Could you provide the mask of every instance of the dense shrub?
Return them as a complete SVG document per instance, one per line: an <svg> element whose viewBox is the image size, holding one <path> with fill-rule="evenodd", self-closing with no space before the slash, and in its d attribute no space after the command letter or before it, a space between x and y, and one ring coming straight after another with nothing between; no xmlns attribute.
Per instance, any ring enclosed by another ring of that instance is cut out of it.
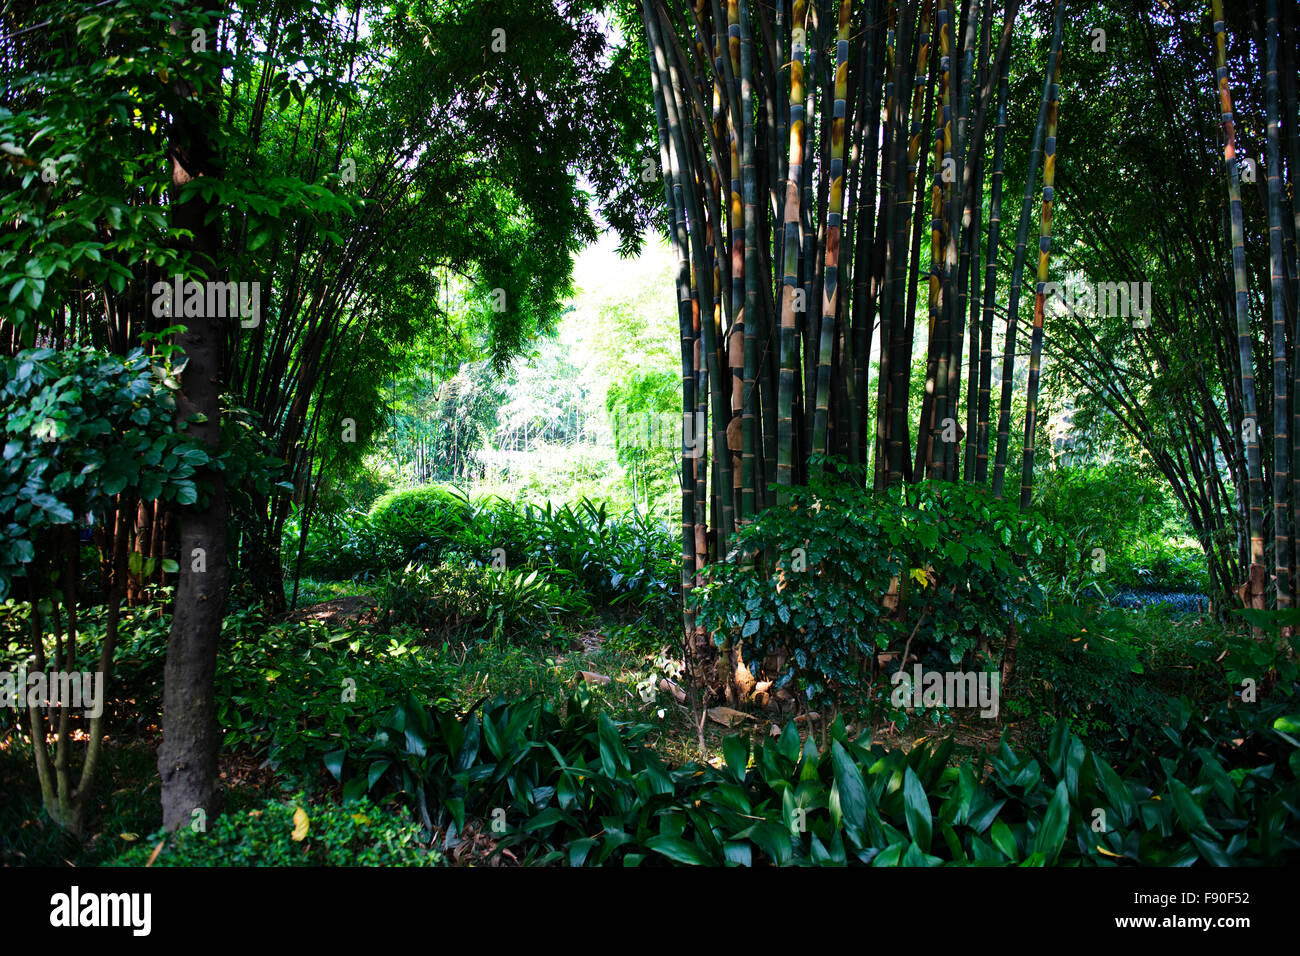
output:
<svg viewBox="0 0 1300 956"><path fill-rule="evenodd" d="M1215 641L1199 641L1191 650L1192 656L1218 670L1228 691L1239 696L1249 686L1257 690L1262 686L1275 683L1284 686L1300 681L1300 607L1279 610L1240 609L1234 615L1249 626L1225 632Z"/></svg>
<svg viewBox="0 0 1300 956"><path fill-rule="evenodd" d="M1038 593L1025 559L1043 548L1039 528L1013 506L968 486L926 483L908 488L906 500L837 481L815 481L809 486L788 489L786 504L767 509L739 531L734 554L706 572L707 583L691 593L698 620L719 641L744 641L743 656L755 671L766 655L785 650L788 663L782 681L795 680L813 704L832 699L843 702L867 683L860 670L879 651L907 646L942 670L974 657L978 649L997 650L1007 632L1032 611Z"/></svg>
<svg viewBox="0 0 1300 956"><path fill-rule="evenodd" d="M267 764L306 787L319 768L320 755L346 741L367 739L375 730L375 716L387 701L411 693L428 703L445 700L449 693L438 662L424 653L406 634L394 634L384 641L363 630L329 627L314 621L274 624L255 611L227 615L224 633L227 648L219 658L216 685L219 721L225 732L223 747L236 747L266 758Z"/></svg>
<svg viewBox="0 0 1300 956"><path fill-rule="evenodd" d="M337 577L363 577L402 567L412 560L435 562L444 549L463 536L472 512L466 499L454 492L438 486L426 486L389 492L381 496L367 512L354 507L336 511L318 511L311 516L303 555L302 572ZM302 516L296 509L284 525L284 552L291 566L295 564L299 546Z"/></svg>
<svg viewBox="0 0 1300 956"><path fill-rule="evenodd" d="M442 489L428 488L385 495L369 514L320 515L310 525L303 570L314 574L353 577L397 570L412 562L433 566L458 562L509 570L538 570L553 583L567 586L589 604L659 621L672 612L677 599L680 562L679 543L656 519L634 512L620 518L587 501L556 508L490 498L470 504ZM286 524L286 554L296 554L298 529L296 517Z"/></svg>
<svg viewBox="0 0 1300 956"><path fill-rule="evenodd" d="M157 721L167 634L170 620L161 616L157 605L122 609L113 672L105 687L104 720L117 733L129 727L140 731ZM0 671L16 672L26 664L32 651L29 643L31 605L11 598L0 604ZM105 635L107 607L102 605L79 608L77 654L80 661L96 660ZM0 740L12 733L25 738L30 734L30 722L26 709L0 705Z"/></svg>
<svg viewBox="0 0 1300 956"><path fill-rule="evenodd" d="M184 433L175 422L178 373L167 355L135 349L123 357L87 347L65 351L30 349L0 360L0 415L4 420L0 469L0 601L9 596L15 578L36 577L25 586L48 594L45 566L59 567L64 558L55 539L56 531L84 524L88 514L100 521L114 510L116 495L137 496L142 502L160 499L172 506L195 504L203 490L196 482L199 469L208 464L221 469L228 463L212 457L200 441Z"/></svg>
<svg viewBox="0 0 1300 956"><path fill-rule="evenodd" d="M415 642L410 631L397 631L381 639L362 629L329 626L315 621L274 622L257 609L231 612L225 617L215 679L218 722L224 733L223 749L236 749L262 759L285 778L308 787L319 772L321 755L347 741L367 741L376 729L376 717L387 702L410 693L431 704L448 696L442 662ZM170 618L153 606L125 610L104 714L111 733L155 727L160 717L163 679ZM90 609L80 621L83 656L102 638L104 609ZM0 604L0 626L20 635L28 613L24 604ZM17 642L0 644L0 670L15 668L25 652ZM0 733L12 728L25 732L26 716L17 709L0 708Z"/></svg>
<svg viewBox="0 0 1300 956"><path fill-rule="evenodd" d="M1204 554L1199 548L1179 543L1179 539L1152 533L1135 538L1120 550L1113 561L1108 562L1112 585L1118 589L1151 588L1167 591L1206 593L1210 587Z"/></svg>
<svg viewBox="0 0 1300 956"><path fill-rule="evenodd" d="M1140 634L1131 624L1131 616L1116 610L1057 605L1027 621L1017 660L1017 675L1012 686L1003 688L1005 706L1012 717L1033 717L1043 729L1050 728L1059 717L1067 720L1073 732L1088 737L1156 719L1164 700L1145 677Z"/></svg>
<svg viewBox="0 0 1300 956"><path fill-rule="evenodd" d="M500 642L519 636L535 636L550 627L560 615L588 610L579 589L563 586L564 570L543 572L448 564L432 568L413 564L388 576L380 598L379 617L384 627L407 624L444 638L463 633Z"/></svg>
<svg viewBox="0 0 1300 956"><path fill-rule="evenodd" d="M467 818L505 812L505 840L533 861L583 864L838 865L1022 864L1157 865L1280 863L1300 852L1300 739L1295 697L1250 707L1224 705L1195 720L1190 705L1175 703L1157 730L1132 736L1122 762L1115 766L1058 723L1043 754L1016 753L1004 740L993 756L951 767L952 739L902 752L850 740L838 719L830 729L830 747L820 750L788 723L778 740L753 745L739 736L724 739L722 764L668 768L641 742L646 726L620 726L579 699L570 700L563 716L537 701L496 701L476 713L457 715L404 701L385 716L381 730L365 750L330 754L326 763L351 797L389 789L404 793L427 828L461 832Z"/></svg>
<svg viewBox="0 0 1300 956"><path fill-rule="evenodd" d="M588 501L556 508L515 503L496 498L478 503L472 520L456 544L475 559L487 564L497 553L509 567L554 568L569 572L594 606L627 606L652 617L667 614L675 602L680 574L680 543L654 519L635 512L619 518Z"/></svg>
<svg viewBox="0 0 1300 956"><path fill-rule="evenodd" d="M1204 554L1191 537L1184 516L1164 481L1127 462L1113 462L1105 466L1053 468L1036 477L1034 508L1051 532L1043 563L1043 583L1067 597L1110 596L1118 589L1143 588L1204 592L1208 585Z"/></svg>
<svg viewBox="0 0 1300 956"><path fill-rule="evenodd" d="M390 492L378 499L369 512L370 527L381 544L395 550L404 561L416 558L434 558L441 549L461 535L472 514L468 501L462 495L439 486L431 485Z"/></svg>
<svg viewBox="0 0 1300 956"><path fill-rule="evenodd" d="M259 808L240 813L230 813L217 818L207 832L194 832L186 827L172 834L158 833L132 847L107 865L115 866L429 866L441 863L441 854L422 845L419 826L391 807L379 809L368 801L357 801L345 807L324 803L309 803L301 793L288 801L270 800ZM153 857L154 851L160 841L163 848Z"/></svg>
<svg viewBox="0 0 1300 956"><path fill-rule="evenodd" d="M301 568L303 573L336 578L360 578L388 568L399 567L407 560L395 542L377 532L368 512L355 509L339 513L316 513L309 521ZM302 513L296 508L286 522L283 531L283 554L290 567L296 567L300 540Z"/></svg>

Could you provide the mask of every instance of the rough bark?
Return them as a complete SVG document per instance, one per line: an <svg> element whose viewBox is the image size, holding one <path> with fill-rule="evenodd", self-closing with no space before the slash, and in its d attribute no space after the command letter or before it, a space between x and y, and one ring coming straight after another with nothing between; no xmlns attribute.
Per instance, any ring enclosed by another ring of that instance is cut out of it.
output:
<svg viewBox="0 0 1300 956"><path fill-rule="evenodd" d="M157 761L162 780L163 825L170 830L217 813L216 768L219 743L213 684L222 619L229 581L227 550L227 504L223 475L209 468L198 476L210 491L205 502L179 511L179 576L164 672L163 737ZM192 179L219 169L208 131L217 128L216 89L187 86L180 90L192 106L176 117L171 131L172 225L189 231L190 265L210 279L218 240L215 224L206 221L211 204L197 199L176 203L180 190ZM185 318L186 330L175 338L186 360L178 403L178 421L216 453L220 444L220 395L226 320L204 315ZM183 13L173 24L173 31L188 37L188 19ZM190 421L197 414L204 420Z"/></svg>

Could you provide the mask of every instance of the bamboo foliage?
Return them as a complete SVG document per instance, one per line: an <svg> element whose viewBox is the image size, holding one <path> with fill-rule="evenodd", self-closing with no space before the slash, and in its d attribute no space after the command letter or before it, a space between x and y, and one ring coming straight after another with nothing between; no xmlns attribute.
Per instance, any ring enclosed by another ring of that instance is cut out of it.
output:
<svg viewBox="0 0 1300 956"><path fill-rule="evenodd" d="M1059 251L1075 270L1101 275L1149 275L1155 292L1139 311L1142 322L1097 323L1094 310L1055 309L1049 317L1044 369L1060 394L1067 390L1090 419L1115 425L1165 479L1204 551L1214 605L1224 611L1237 601L1256 608L1293 605L1300 445L1295 390L1300 372L1294 174L1300 163L1294 4L1244 6L1249 33L1224 21L1221 3L1182 20L1142 11L1135 29L1146 42L1142 65L1152 73L1148 88L1159 93L1154 104L1139 96L1129 103L1079 102L1080 127L1111 137L1156 109L1156 149L1144 140L1114 145L1115 167L1125 170L1122 185L1085 172L1090 159L1055 171L1069 206L1069 246ZM1132 74L1132 65L1109 57L1080 59L1078 89L1093 89ZM1204 65L1215 65L1215 87L1205 87L1197 62L1186 62L1185 49L1200 49ZM1273 387L1256 393L1255 381L1269 362ZM1267 177L1258 177L1249 156L1267 156ZM1218 126L1222 153L1206 146L1213 141ZM1171 155L1180 173L1170 177ZM1255 184L1244 198L1241 183ZM1205 108L1188 111L1189 99ZM1147 217L1154 202L1161 215Z"/></svg>
<svg viewBox="0 0 1300 956"><path fill-rule="evenodd" d="M688 586L707 564L733 556L732 531L820 470L824 456L838 456L859 467L854 478L887 493L921 480L966 480L1002 496L1012 453L1012 426L1021 428L1019 504L1028 508L1033 496L1047 327L1057 194L1065 3L1053 0L1050 31L1016 69L1042 85L1026 155L1011 156L1010 114L1027 126L1034 115L1010 102L1009 71L1019 0L729 0L645 0L643 9L656 104L670 222L676 235L683 344L683 412L704 440L683 473L683 570ZM1260 298L1271 311L1274 387L1259 423L1236 137L1221 0L1212 0L1218 93L1228 188L1225 216L1234 261L1222 353L1235 369L1225 420L1216 418L1214 387L1196 382L1197 395L1173 397L1178 413L1203 421L1212 433L1189 436L1187 449L1151 450L1210 547L1212 516L1239 503L1249 533L1250 603L1262 607L1266 582L1266 526L1281 603L1291 594L1292 492L1300 492L1294 392L1300 370L1300 333L1295 316L1295 232L1285 212L1288 173L1299 164L1294 68L1294 14L1269 8L1259 45L1269 99L1270 277ZM1090 385L1127 374L1103 350L1094 330L1071 327L1078 364L1064 373ZM1101 400L1148 447L1157 428L1134 400L1130 382L1117 381ZM1014 243L1004 243L1003 200L1008 163L1025 174ZM1039 233L1032 320L1021 332L1030 230L1037 195ZM1128 339L1147 360L1166 362L1186 344L1162 341L1154 331ZM1076 224L1079 234L1115 249L1112 227L1099 220ZM1023 393L1015 395L1018 359L1029 366ZM1001 341L1000 386L994 387L995 346ZM1260 432L1271 435L1269 462L1263 459ZM1265 521L1264 468L1273 492ZM1225 471L1215 464L1216 449L1227 450Z"/></svg>
<svg viewBox="0 0 1300 956"><path fill-rule="evenodd" d="M1002 177L1007 146L1008 71L1019 0L784 0L762 4L738 0L643 0L643 13L677 276L682 336L684 449L682 515L683 579L688 589L704 565L730 555L732 531L817 470L825 456L839 456L860 467L858 480L889 490L927 477L987 480L993 329L998 299ZM1035 69L1047 68L1041 114L1028 167L1035 178L1062 39L1062 3L1056 3L1054 32ZM918 304L924 311L925 395L909 395ZM968 384L967 468L960 467L955 422L963 380ZM1008 431L1011 397L1004 386L1000 425ZM1014 307L1006 335L1014 348ZM1023 234L1030 214L1027 201L1019 223Z"/></svg>

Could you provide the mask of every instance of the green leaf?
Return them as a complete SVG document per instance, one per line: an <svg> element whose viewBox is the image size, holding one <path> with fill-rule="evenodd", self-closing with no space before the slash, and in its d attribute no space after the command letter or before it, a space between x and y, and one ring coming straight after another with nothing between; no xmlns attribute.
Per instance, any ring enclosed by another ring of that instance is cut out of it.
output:
<svg viewBox="0 0 1300 956"><path fill-rule="evenodd" d="M598 842L592 838L582 838L575 841L569 845L569 865L572 867L582 867L590 851Z"/></svg>
<svg viewBox="0 0 1300 956"><path fill-rule="evenodd" d="M603 773L609 777L617 777L619 768L630 771L630 760L620 738L617 728L607 714L601 712L598 721L599 748Z"/></svg>
<svg viewBox="0 0 1300 956"><path fill-rule="evenodd" d="M367 776L367 790L373 789L376 784L393 764L391 760L385 758L375 761L370 767Z"/></svg>
<svg viewBox="0 0 1300 956"><path fill-rule="evenodd" d="M749 834L749 838L774 862L779 866L786 866L791 860L793 855L791 834L787 828L773 822L764 822L756 825Z"/></svg>
<svg viewBox="0 0 1300 956"><path fill-rule="evenodd" d="M748 753L747 740L737 735L725 737L722 744L725 763L733 779L738 783L743 782L745 778Z"/></svg>
<svg viewBox="0 0 1300 956"><path fill-rule="evenodd" d="M679 837L661 834L651 837L645 841L645 846L667 857L675 862L690 865L710 866L714 862L693 844Z"/></svg>
<svg viewBox="0 0 1300 956"><path fill-rule="evenodd" d="M1169 778L1169 792L1178 818L1190 834L1221 840L1221 836L1208 822L1203 811L1194 796L1182 782L1174 778Z"/></svg>
<svg viewBox="0 0 1300 956"><path fill-rule="evenodd" d="M1036 834L1033 852L1043 854L1049 864L1054 863L1064 842L1069 819L1069 795L1066 783L1063 779L1058 783L1043 820Z"/></svg>
<svg viewBox="0 0 1300 956"><path fill-rule="evenodd" d="M861 770L847 750L838 740L833 740L831 748L834 777L838 791L841 810L849 825L861 830L865 825L868 810L867 793Z"/></svg>
<svg viewBox="0 0 1300 956"><path fill-rule="evenodd" d="M724 857L727 863L732 865L748 867L752 866L752 850L748 844L738 841L730 841L724 844Z"/></svg>
<svg viewBox="0 0 1300 956"><path fill-rule="evenodd" d="M336 781L341 779L344 760L346 756L346 749L339 749L325 754L324 759L324 763L327 769Z"/></svg>
<svg viewBox="0 0 1300 956"><path fill-rule="evenodd" d="M1049 763L1054 771L1059 775L1064 775L1064 764L1070 736L1068 721L1063 717L1058 719L1049 741L1048 754Z"/></svg>
<svg viewBox="0 0 1300 956"><path fill-rule="evenodd" d="M990 829L990 837L993 843L1007 859L1013 862L1018 862L1018 846L1013 833L1008 825L1000 819L995 819Z"/></svg>
<svg viewBox="0 0 1300 956"><path fill-rule="evenodd" d="M1103 791L1112 806L1119 814L1121 823L1125 826L1130 826L1137 814L1137 803L1127 783L1123 781L1110 765L1094 752L1091 756Z"/></svg>
<svg viewBox="0 0 1300 956"><path fill-rule="evenodd" d="M909 833L916 844L923 850L928 852L930 846L932 833L932 817L927 796L919 779L910 766L905 770L903 789L905 816Z"/></svg>
<svg viewBox="0 0 1300 956"><path fill-rule="evenodd" d="M910 843L899 864L906 867L928 867L936 865L942 862L939 858L930 855L922 851L915 843Z"/></svg>
<svg viewBox="0 0 1300 956"><path fill-rule="evenodd" d="M885 848L872 859L871 863L872 867L880 867L899 866L905 849L915 845L907 841L899 841Z"/></svg>
<svg viewBox="0 0 1300 956"><path fill-rule="evenodd" d="M1281 733L1290 734L1300 734L1300 715L1287 715L1279 717L1274 721L1273 728Z"/></svg>

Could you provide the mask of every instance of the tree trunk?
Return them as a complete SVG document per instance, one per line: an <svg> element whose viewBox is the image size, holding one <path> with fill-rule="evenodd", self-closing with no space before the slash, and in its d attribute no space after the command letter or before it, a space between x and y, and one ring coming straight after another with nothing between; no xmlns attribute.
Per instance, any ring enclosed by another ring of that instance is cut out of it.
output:
<svg viewBox="0 0 1300 956"><path fill-rule="evenodd" d="M207 816L216 812L215 772L220 738L215 716L214 669L229 578L227 558L227 501L222 473L206 468L197 476L210 490L205 504L179 511L179 574L164 673L163 738L157 761L162 780L163 824L169 831L187 823L200 828ZM207 131L217 127L216 89L185 86L180 90L192 106L175 118L169 154L172 164L172 225L191 232L191 264L207 278L213 278L213 255L219 244L216 228L206 220L211 203L198 199L177 204L180 189L191 179L219 169ZM215 453L219 450L222 353L226 332L222 321L204 314L185 318L186 329L176 340L188 362L182 375L177 414L181 423L200 413L205 420L184 426ZM191 35L184 15L173 21L172 31L185 38Z"/></svg>

